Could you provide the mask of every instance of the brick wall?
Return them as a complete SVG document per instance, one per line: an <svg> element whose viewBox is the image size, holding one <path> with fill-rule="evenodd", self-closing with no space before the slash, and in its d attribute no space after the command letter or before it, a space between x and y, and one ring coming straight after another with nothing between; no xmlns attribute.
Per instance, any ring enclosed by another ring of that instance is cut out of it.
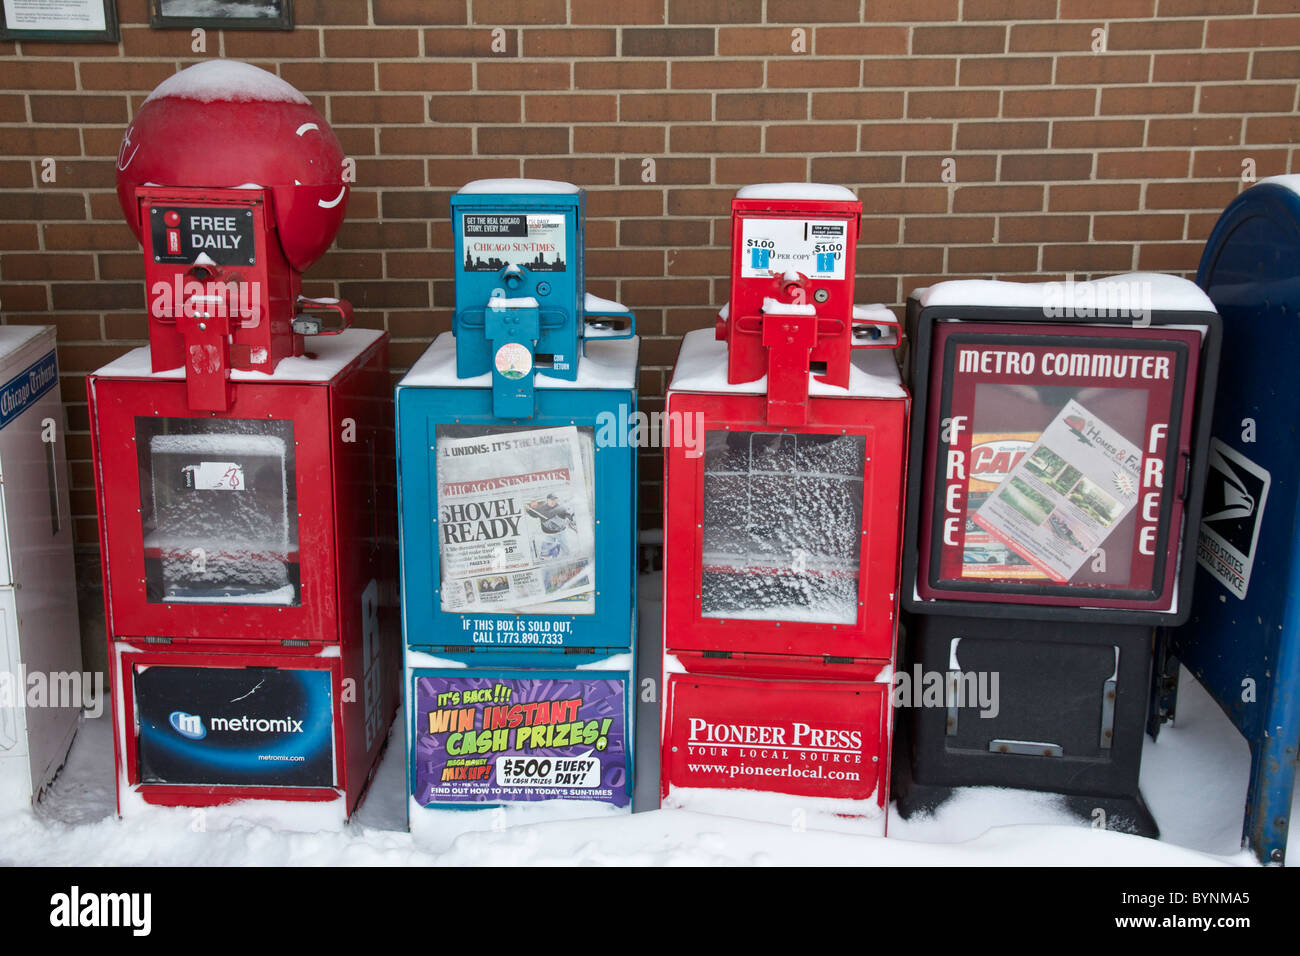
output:
<svg viewBox="0 0 1300 956"><path fill-rule="evenodd" d="M737 186L754 181L810 179L854 186L865 204L857 298L899 306L909 290L944 276L1053 277L1145 269L1192 273L1216 215L1243 186L1243 167L1260 177L1297 169L1300 18L1295 0L794 0L297 0L294 33L211 32L206 55L244 58L275 71L312 97L357 163L357 182L337 245L309 273L306 292L350 298L359 324L389 329L398 370L410 364L435 334L449 328L452 291L448 195L470 178L518 175L569 180L588 188L587 264L590 290L633 306L644 341L641 384L647 409L658 408L681 333L708 325L727 292L729 198ZM146 0L118 0L122 44L0 43L0 303L6 323L53 322L59 330L78 542L93 549L96 539L83 378L86 372L144 341L142 262L113 195L114 159L122 131L145 94L176 68L197 61L190 32L150 30ZM658 525L660 459L644 456L643 525Z"/></svg>

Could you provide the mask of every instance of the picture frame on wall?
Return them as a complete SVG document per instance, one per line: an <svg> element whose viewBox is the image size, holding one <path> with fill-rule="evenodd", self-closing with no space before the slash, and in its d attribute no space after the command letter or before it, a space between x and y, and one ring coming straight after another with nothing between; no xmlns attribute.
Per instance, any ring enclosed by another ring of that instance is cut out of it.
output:
<svg viewBox="0 0 1300 956"><path fill-rule="evenodd" d="M231 30L270 30L291 31L294 27L292 0L150 0L150 26L155 29L190 29L197 28Z"/></svg>
<svg viewBox="0 0 1300 956"><path fill-rule="evenodd" d="M120 33L115 0L0 0L0 36L1 40L72 42L120 42Z"/></svg>

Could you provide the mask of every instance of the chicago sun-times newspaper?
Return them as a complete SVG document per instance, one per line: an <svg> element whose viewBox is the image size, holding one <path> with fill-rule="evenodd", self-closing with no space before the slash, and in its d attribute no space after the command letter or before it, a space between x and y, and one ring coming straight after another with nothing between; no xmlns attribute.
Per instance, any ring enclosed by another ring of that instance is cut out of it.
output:
<svg viewBox="0 0 1300 956"><path fill-rule="evenodd" d="M1066 404L1016 466L978 508L972 522L1020 554L1057 583L1067 583L1138 502L1141 450L1073 399Z"/></svg>
<svg viewBox="0 0 1300 956"><path fill-rule="evenodd" d="M544 605L559 601L568 613L587 613L594 587L594 539L592 471L589 446L592 438L572 425L456 438L439 436L436 443L437 504L442 610L454 612L496 612L558 610Z"/></svg>

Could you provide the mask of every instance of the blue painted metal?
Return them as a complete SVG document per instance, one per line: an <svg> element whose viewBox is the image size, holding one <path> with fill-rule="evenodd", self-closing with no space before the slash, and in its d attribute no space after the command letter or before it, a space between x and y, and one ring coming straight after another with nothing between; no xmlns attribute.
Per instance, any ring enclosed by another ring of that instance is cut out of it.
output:
<svg viewBox="0 0 1300 956"><path fill-rule="evenodd" d="M1297 526L1300 486L1300 446L1296 434L1300 381L1294 365L1300 353L1300 195L1287 186L1265 181L1245 191L1227 207L1208 239L1197 278L1222 315L1224 326L1220 383L1212 430L1218 462L1210 478L1225 488L1208 487L1200 544L1208 545L1205 528L1214 527L1248 543L1257 528L1252 563L1243 597L1205 569L1204 546L1189 623L1166 634L1169 653L1184 663L1207 689L1251 745L1252 762L1243 839L1263 862L1283 862L1300 738L1300 536ZM1220 510L1233 524L1213 524L1215 494L1233 511ZM1166 687L1163 720L1173 716L1175 690Z"/></svg>
<svg viewBox="0 0 1300 956"><path fill-rule="evenodd" d="M580 347L587 337L630 338L635 330L631 312L586 311L584 229L585 193L575 187L572 192L481 191L467 187L450 198L454 248L456 310L452 324L457 340L457 374L464 379L491 372L497 418L527 417L532 414L535 372L572 382L577 376ZM474 243L500 246L502 252L483 252ZM547 245L547 252L535 251L537 245ZM620 327L613 329L608 320L616 320Z"/></svg>
<svg viewBox="0 0 1300 956"><path fill-rule="evenodd" d="M636 419L636 389L543 387L536 391L537 413L529 419L503 420L493 414L493 391L480 387L430 387L398 385L397 396L400 535L402 562L402 619L406 646L478 666L523 667L577 663L575 652L598 655L631 652L635 615L637 453L630 438ZM593 615L456 613L441 611L435 518L438 506L433 451L438 425L537 428L573 425L592 429L594 448L597 593ZM524 642L537 634L497 633L500 621L520 619L548 622L557 643L547 646ZM491 632L507 643L474 642L474 635ZM474 621L491 621L492 627L478 628Z"/></svg>

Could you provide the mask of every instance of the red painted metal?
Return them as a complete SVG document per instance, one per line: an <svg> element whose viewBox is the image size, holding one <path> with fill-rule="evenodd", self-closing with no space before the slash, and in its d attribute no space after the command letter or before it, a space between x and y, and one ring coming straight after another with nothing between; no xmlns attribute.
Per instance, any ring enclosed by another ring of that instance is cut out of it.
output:
<svg viewBox="0 0 1300 956"><path fill-rule="evenodd" d="M229 370L272 371L284 357L303 354L303 337L293 326L301 311L329 310L339 317L326 333L339 331L351 322L351 307L347 303L301 297L301 273L324 253L342 224L349 186L343 150L324 118L286 83L265 75L280 99L208 90L202 95L160 88L142 106L124 135L117 163L117 192L126 221L143 245L153 370L186 369L189 406L198 411L224 411L230 406ZM244 64L232 64L236 78L263 73ZM307 330L323 326L313 318Z"/></svg>
<svg viewBox="0 0 1300 956"><path fill-rule="evenodd" d="M827 657L886 663L892 658L897 615L897 578L900 560L900 503L903 485L908 402L903 399L843 399L815 398L808 402L810 425L792 430L800 434L863 435L868 462L864 476L857 618L850 624L841 624L708 618L702 616L701 587L702 583L705 456L690 457L684 443L668 440L665 452L665 487L675 493L665 495L664 621L670 647L683 651L747 653L753 655L809 656L823 660ZM702 414L706 431L781 431L765 423L766 402L763 396L669 392L667 421Z"/></svg>
<svg viewBox="0 0 1300 956"><path fill-rule="evenodd" d="M132 727L129 661L217 667L270 666L331 670L339 703L335 719L337 789L142 785L137 789L147 802L201 806L248 798L307 800L345 799L348 814L354 808L382 748L400 696L400 631L397 603L394 437L386 333L376 339L328 381L309 382L277 380L232 383L230 409L197 417L188 407L186 383L178 378L90 376L87 383L105 585L105 608L112 672L119 785L136 785L134 738L122 729ZM212 420L265 420L292 425L300 574L300 602L289 606L149 602L136 425L160 417ZM366 698L377 702L367 713Z"/></svg>
<svg viewBox="0 0 1300 956"><path fill-rule="evenodd" d="M661 786L665 797L671 787L746 789L802 796L871 801L882 809L888 804L890 706L888 684L832 681L765 680L678 673L666 677L666 732L663 742Z"/></svg>
<svg viewBox="0 0 1300 956"><path fill-rule="evenodd" d="M819 381L843 387L848 385L851 350L854 346L853 315L856 250L862 203L848 200L763 199L735 197L732 202L731 233L733 255L727 317L719 319L716 336L728 342L728 382L735 384L751 382L768 375L769 419L773 423L802 424L808 396L808 373L811 366ZM765 269L755 269L746 237L746 226L788 228L813 221L837 224L843 231L836 278L816 277L773 259Z"/></svg>

